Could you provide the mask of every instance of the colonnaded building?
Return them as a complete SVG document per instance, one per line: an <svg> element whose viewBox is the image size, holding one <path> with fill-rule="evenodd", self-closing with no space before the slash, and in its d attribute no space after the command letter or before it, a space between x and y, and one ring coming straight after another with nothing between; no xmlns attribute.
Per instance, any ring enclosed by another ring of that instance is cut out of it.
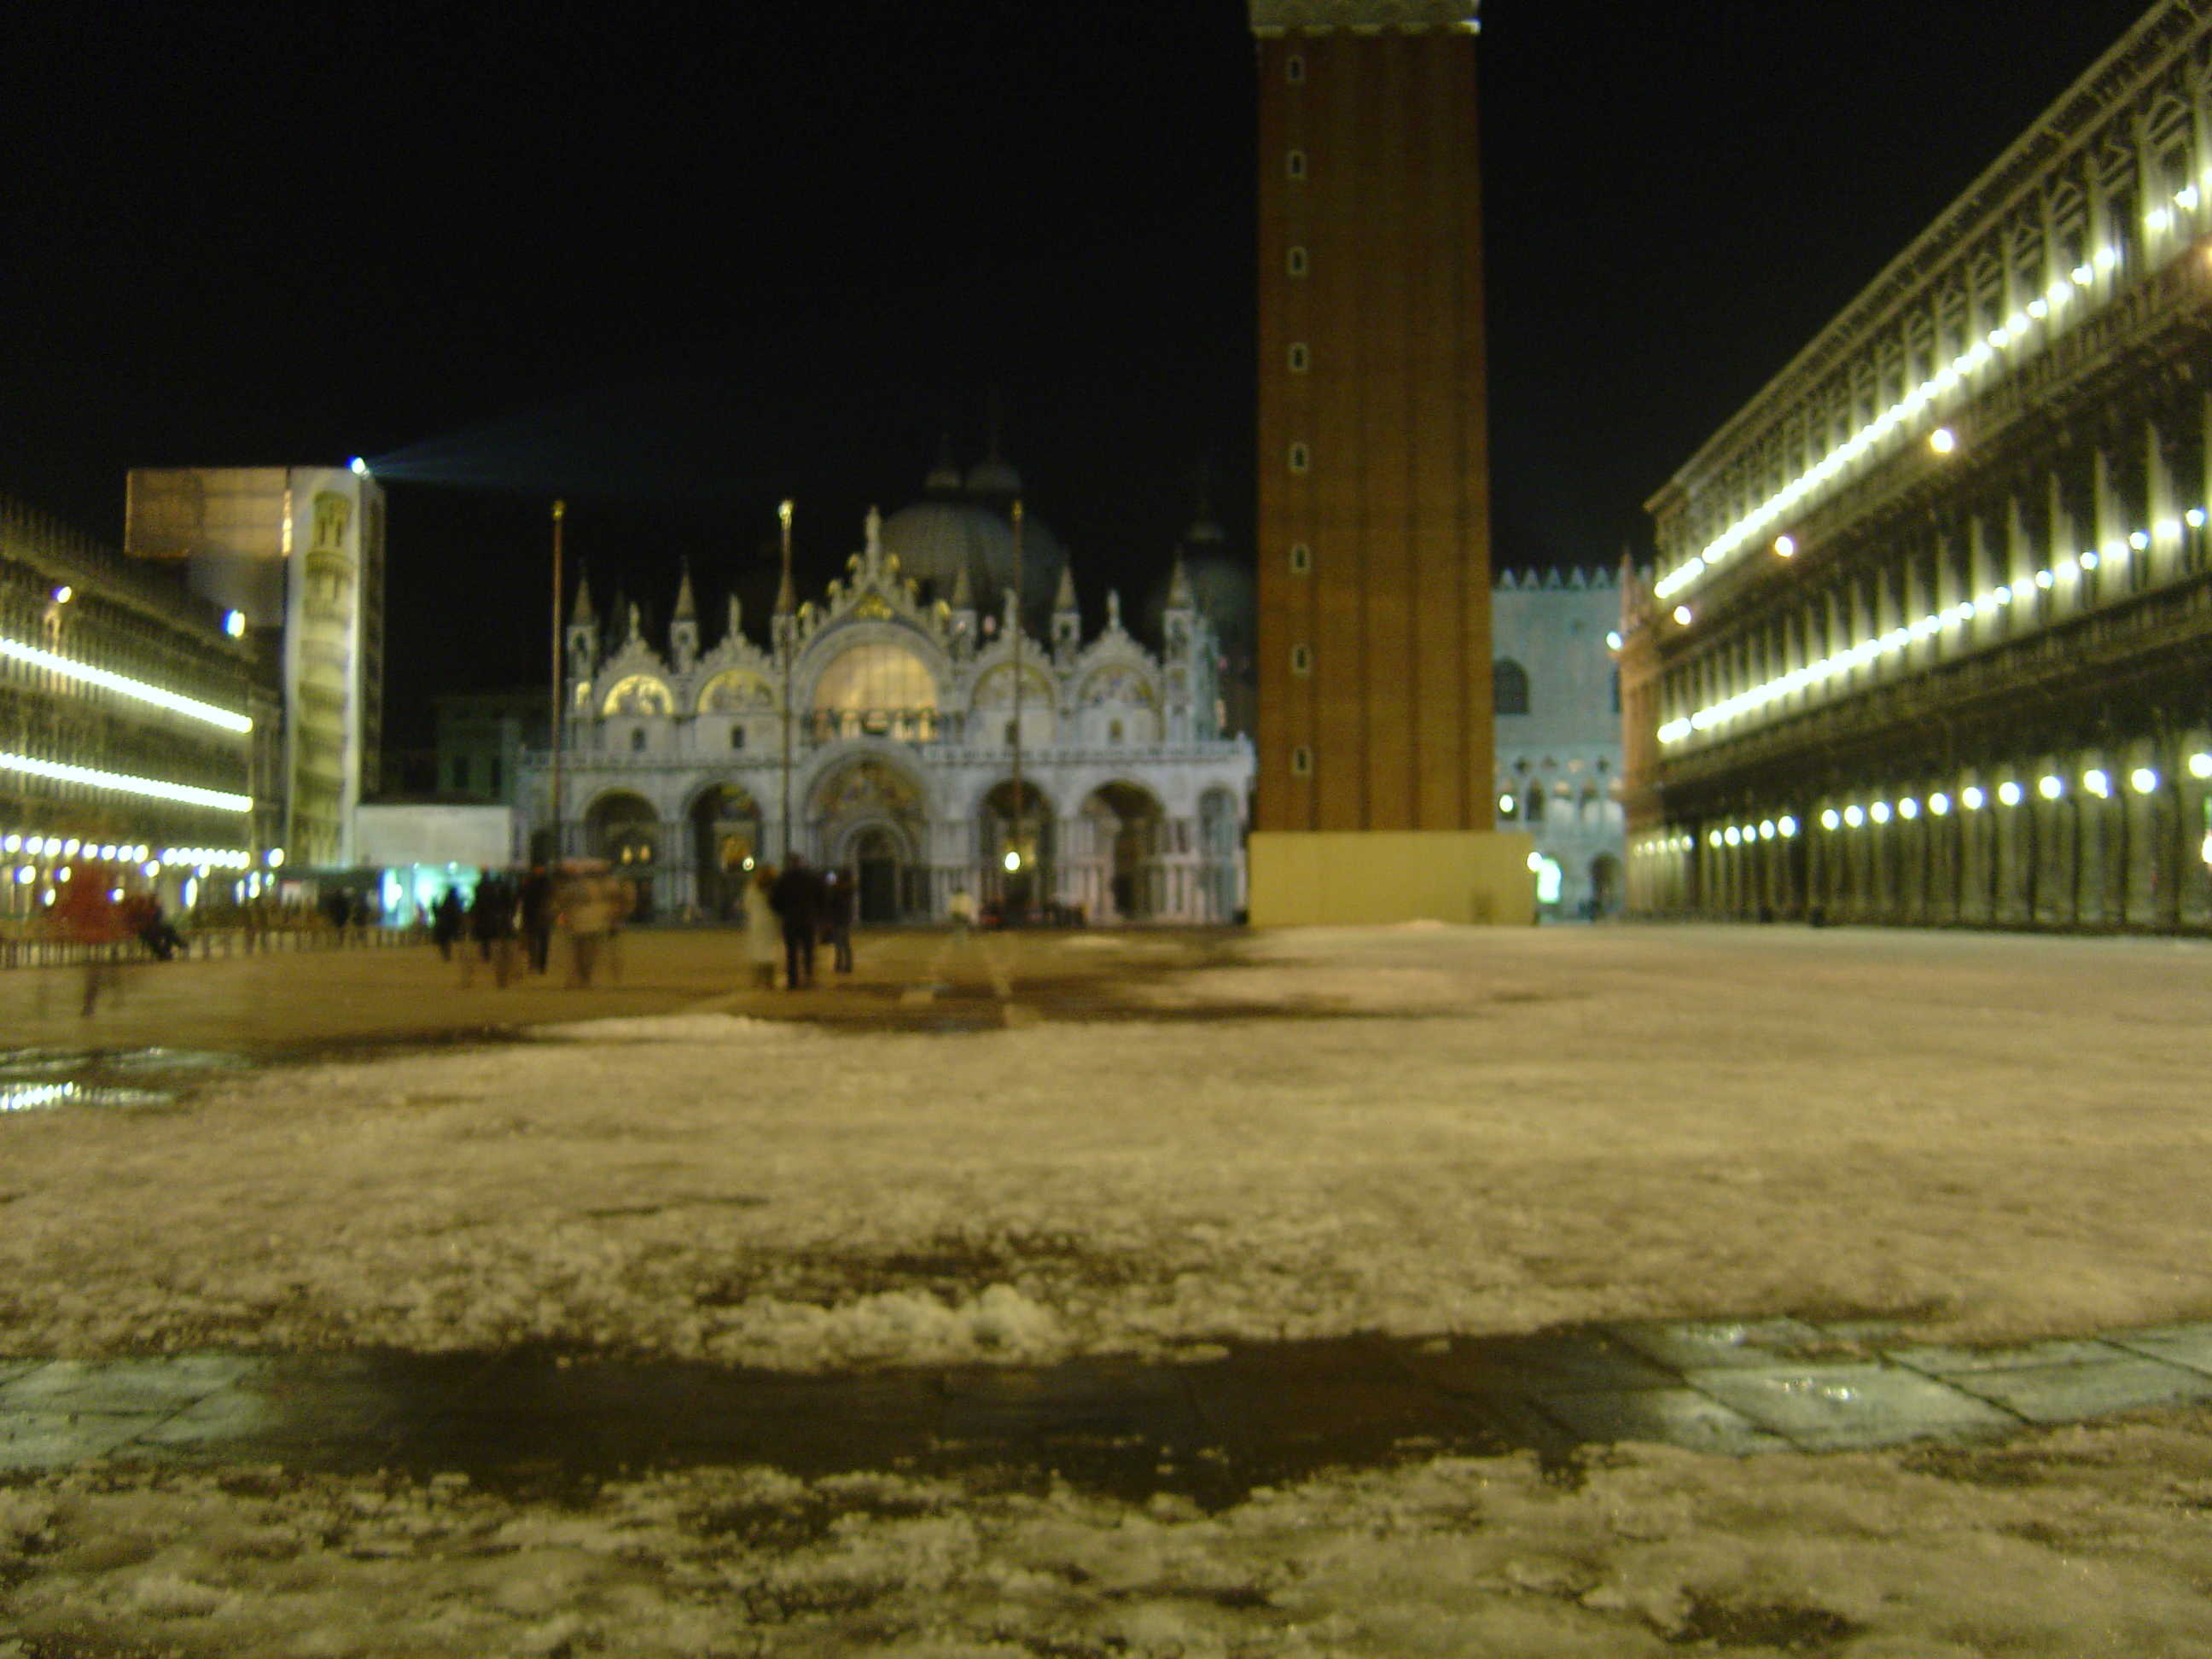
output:
<svg viewBox="0 0 2212 1659"><path fill-rule="evenodd" d="M2183 0L2158 3L1652 500L1660 554L1652 580L1627 595L1622 645L1632 903L1638 910L2044 927L2200 927L2212 921L2207 791L2212 785L2212 15Z"/></svg>
<svg viewBox="0 0 2212 1659"><path fill-rule="evenodd" d="M637 607L603 622L581 588L566 629L566 696L558 818L563 853L605 857L638 885L644 914L726 915L755 860L779 861L786 844L813 862L854 869L864 921L942 918L957 891L991 903L1079 907L1091 921L1230 921L1244 908L1243 831L1255 763L1249 738L1222 735L1216 640L1178 561L1163 615L1164 648L1158 654L1127 631L1110 593L1104 627L1086 641L1065 550L1048 542L1059 571L1042 638L1018 622L1017 569L1035 570L1035 546L1018 553L1009 523L981 499L923 502L884 523L871 511L863 548L819 604L796 605L787 586L766 647L748 638L733 595L718 641L704 647L696 596L685 574L664 643L647 638ZM547 818L547 755L527 757L522 797ZM891 542L896 529L920 569L905 566Z"/></svg>

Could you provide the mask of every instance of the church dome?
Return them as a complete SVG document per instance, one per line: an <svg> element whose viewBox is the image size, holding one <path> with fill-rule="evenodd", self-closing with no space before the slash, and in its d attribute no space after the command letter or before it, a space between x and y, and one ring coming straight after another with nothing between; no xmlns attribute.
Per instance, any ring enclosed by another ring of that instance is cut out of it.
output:
<svg viewBox="0 0 2212 1659"><path fill-rule="evenodd" d="M998 496L1012 497L1021 494L1024 483L1018 471L994 452L969 471L965 487L971 495L985 497Z"/></svg>
<svg viewBox="0 0 2212 1659"><path fill-rule="evenodd" d="M921 583L927 599L951 599L963 568L967 572L973 603L979 613L995 614L1014 578L1014 538L1011 521L992 507L973 501L924 501L902 508L884 520L880 544L898 559L900 574ZM1024 610L1034 623L1048 617L1061 572L1068 562L1067 550L1054 532L1034 514L1025 514L1022 536Z"/></svg>

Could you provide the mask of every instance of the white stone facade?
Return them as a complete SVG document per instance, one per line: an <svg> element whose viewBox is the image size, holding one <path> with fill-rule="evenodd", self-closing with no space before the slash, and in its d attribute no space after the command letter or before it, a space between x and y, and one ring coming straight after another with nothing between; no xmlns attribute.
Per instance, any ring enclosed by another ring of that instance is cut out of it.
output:
<svg viewBox="0 0 2212 1659"><path fill-rule="evenodd" d="M1599 572L1501 574L1492 595L1495 745L1499 826L1522 829L1536 837L1537 851L1558 866L1559 896L1540 906L1540 914L1554 918L1608 915L1623 902L1626 860L1625 821L1619 792L1624 749L1616 670L1607 635L1619 627L1620 595L1614 579Z"/></svg>
<svg viewBox="0 0 2212 1659"><path fill-rule="evenodd" d="M1124 630L1112 595L1105 629L1085 643L1072 584L1063 578L1046 641L1015 632L1012 600L983 628L963 587L948 601L926 605L882 544L880 520L869 514L866 545L823 600L776 616L769 648L745 638L734 599L720 641L705 653L687 576L663 651L645 639L633 607L620 645L602 655L598 622L584 593L566 632L566 709L559 817L563 854L605 857L636 883L647 915L729 915L750 859L778 863L787 845L812 863L853 869L865 921L927 921L945 917L956 891L992 905L1080 910L1089 921L1231 921L1245 904L1244 832L1255 763L1249 739L1220 736L1214 633L1179 577L1164 619L1164 654L1157 655ZM551 818L546 755L533 756L523 796L541 825Z"/></svg>

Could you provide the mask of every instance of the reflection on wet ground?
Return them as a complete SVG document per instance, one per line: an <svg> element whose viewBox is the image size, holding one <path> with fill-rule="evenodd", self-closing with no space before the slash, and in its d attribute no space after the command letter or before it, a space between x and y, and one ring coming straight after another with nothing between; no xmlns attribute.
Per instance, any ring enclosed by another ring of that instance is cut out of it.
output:
<svg viewBox="0 0 2212 1659"><path fill-rule="evenodd" d="M210 1078L245 1063L240 1056L219 1052L155 1046L125 1049L34 1048L0 1051L0 1112L64 1107L149 1108L168 1105Z"/></svg>
<svg viewBox="0 0 2212 1659"><path fill-rule="evenodd" d="M2172 1327L1996 1351L1913 1346L1881 1325L1778 1320L1581 1328L1510 1337L1415 1340L1369 1337L1227 1346L1174 1361L1097 1358L1051 1365L904 1368L817 1376L727 1370L700 1364L526 1353L192 1354L108 1362L0 1360L0 1469L62 1467L90 1460L464 1474L493 1486L556 1496L651 1468L760 1464L808 1476L876 1468L1073 1485L1137 1500L1165 1491L1212 1506L1327 1468L1382 1466L1419 1455L1529 1450L1565 1468L1580 1446L1654 1441L1726 1455L1990 1438L2036 1425L2212 1398L2212 1325Z"/></svg>

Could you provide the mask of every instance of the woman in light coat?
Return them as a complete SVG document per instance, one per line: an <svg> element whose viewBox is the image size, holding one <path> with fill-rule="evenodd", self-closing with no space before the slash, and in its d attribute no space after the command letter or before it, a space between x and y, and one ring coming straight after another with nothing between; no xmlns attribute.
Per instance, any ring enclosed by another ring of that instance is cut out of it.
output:
<svg viewBox="0 0 2212 1659"><path fill-rule="evenodd" d="M757 987L774 989L777 963L782 952L780 924L769 903L769 896L776 872L764 864L757 868L745 894L744 929L747 959L752 969Z"/></svg>

